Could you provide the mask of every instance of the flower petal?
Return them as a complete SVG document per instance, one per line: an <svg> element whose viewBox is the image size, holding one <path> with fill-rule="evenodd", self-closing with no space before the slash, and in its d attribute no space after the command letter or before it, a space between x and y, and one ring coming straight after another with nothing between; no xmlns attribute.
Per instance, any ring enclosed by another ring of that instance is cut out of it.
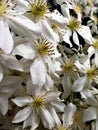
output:
<svg viewBox="0 0 98 130"><path fill-rule="evenodd" d="M15 55L19 55L22 56L26 59L33 59L35 57L35 53L32 47L28 44L21 44L17 46L16 46L13 51L14 56Z"/></svg>
<svg viewBox="0 0 98 130"><path fill-rule="evenodd" d="M8 54L12 51L14 43L13 45L13 39L11 34L9 30L9 28L7 22L7 21L2 20L4 21L0 20L0 48L7 54Z"/></svg>
<svg viewBox="0 0 98 130"><path fill-rule="evenodd" d="M86 42L86 43L91 44L93 40L93 38L89 27L87 26L82 25L81 28L78 29L78 34L79 32L80 36L82 36Z"/></svg>
<svg viewBox="0 0 98 130"><path fill-rule="evenodd" d="M22 65L14 56L10 55L3 54L1 55L3 59L2 64L6 66L8 68L14 70L23 71L23 66Z"/></svg>
<svg viewBox="0 0 98 130"><path fill-rule="evenodd" d="M97 111L95 107L89 107L89 108L85 110L83 116L83 120L84 122L96 119L97 117Z"/></svg>
<svg viewBox="0 0 98 130"><path fill-rule="evenodd" d="M58 34L57 34L53 31L51 27L47 21L48 20L43 19L42 21L41 19L39 23L38 23L41 29L41 33L43 34L43 38L44 37L49 41L53 43L56 43L56 45L58 41L59 43L59 38Z"/></svg>
<svg viewBox="0 0 98 130"><path fill-rule="evenodd" d="M32 112L32 108L30 107L31 106L27 107L19 111L16 115L12 121L14 123L18 123L23 121L26 120L31 113Z"/></svg>
<svg viewBox="0 0 98 130"><path fill-rule="evenodd" d="M55 125L55 124L54 120L52 116L49 112L48 110L44 109L42 109L40 113L41 119L43 124L45 128L52 129Z"/></svg>
<svg viewBox="0 0 98 130"><path fill-rule="evenodd" d="M33 100L32 99L30 96L26 96L24 97L17 97L11 100L17 105L17 106L22 107L30 103L32 103Z"/></svg>
<svg viewBox="0 0 98 130"><path fill-rule="evenodd" d="M43 86L46 80L46 68L44 63L42 59L41 58L37 58L37 60L36 58L30 67L30 72L32 80L32 81L34 85Z"/></svg>
<svg viewBox="0 0 98 130"><path fill-rule="evenodd" d="M76 92L82 91L82 90L85 86L88 81L87 80L86 76L82 76L84 77L80 77L76 80L75 81L72 87L72 89L75 93Z"/></svg>
<svg viewBox="0 0 98 130"><path fill-rule="evenodd" d="M73 40L75 44L79 46L79 41L77 33L74 31L73 34Z"/></svg>
<svg viewBox="0 0 98 130"><path fill-rule="evenodd" d="M37 111L33 111L28 118L24 121L23 128L25 128L29 126L31 126L30 130L34 130L38 127L40 120L40 119L37 113L35 112Z"/></svg>
<svg viewBox="0 0 98 130"><path fill-rule="evenodd" d="M0 65L0 82L3 78L3 70L1 64Z"/></svg>
<svg viewBox="0 0 98 130"><path fill-rule="evenodd" d="M58 124L58 126L61 125L61 122L57 114L55 109L52 107L49 109L49 111L54 119L54 120L57 126Z"/></svg>
<svg viewBox="0 0 98 130"><path fill-rule="evenodd" d="M8 98L4 95L5 96L0 96L0 113L4 115L7 113L8 107Z"/></svg>
<svg viewBox="0 0 98 130"><path fill-rule="evenodd" d="M67 107L66 105L65 111L62 117L63 123L63 124L70 125L71 125L73 120L72 119L73 116L77 109L75 105L71 103L69 103Z"/></svg>
<svg viewBox="0 0 98 130"><path fill-rule="evenodd" d="M94 96L92 94L90 90L83 90L81 93L82 97L85 99L88 104L94 106L98 106L98 102Z"/></svg>

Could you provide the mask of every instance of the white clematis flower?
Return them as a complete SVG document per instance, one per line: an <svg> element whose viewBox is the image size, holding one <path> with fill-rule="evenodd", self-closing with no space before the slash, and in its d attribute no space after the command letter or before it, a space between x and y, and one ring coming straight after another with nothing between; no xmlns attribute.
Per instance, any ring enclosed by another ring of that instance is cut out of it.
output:
<svg viewBox="0 0 98 130"><path fill-rule="evenodd" d="M13 49L13 54L15 55L17 54L23 57L28 60L33 60L30 66L30 72L32 79L33 84L36 85L43 86L45 84L47 75L48 73L57 74L54 72L60 68L60 64L57 64L56 58L60 57L60 53L57 51L57 47L55 43L54 44L49 42L43 38L42 37L40 38L33 43L32 42L31 40L30 43L26 44L21 44L15 47L14 51ZM56 65L56 69L55 67Z"/></svg>
<svg viewBox="0 0 98 130"><path fill-rule="evenodd" d="M59 38L58 34L53 31L51 27L51 21L48 19L55 20L55 24L58 23L56 24L60 23L59 24L63 23L65 25L67 21L66 22L66 18L65 18L59 14L59 12L57 10L51 13L49 10L50 7L48 6L47 1L48 0L42 0L44 1L40 0L39 1L35 0L31 0L27 1L23 0L22 1L18 0L18 3L20 3L20 5L24 5L20 7L24 8L25 12L25 15L38 25L40 29L41 33L48 41L57 43L58 41L59 43Z"/></svg>
<svg viewBox="0 0 98 130"><path fill-rule="evenodd" d="M73 123L73 117L77 109L75 105L73 103L69 103L65 108L64 112L62 116L62 124L60 120L58 121L54 129L52 130L70 130L70 128Z"/></svg>
<svg viewBox="0 0 98 130"><path fill-rule="evenodd" d="M58 91L52 91L54 90L50 91L40 90L40 91L36 93L36 92L35 88L32 87L33 91L34 89L32 96L31 94L31 90L30 93L30 97L29 95L24 97L17 97L14 99L11 100L16 104L16 105L20 107L24 107L25 105L25 108L24 108L17 113L12 122L15 123L24 122L23 124L23 128L25 128L29 126L31 126L31 130L35 130L39 125L40 121L41 120L45 128L51 129L55 126L55 122L56 123L58 119L59 121L56 111L64 111L64 106L66 106L62 103L61 102L60 98L59 100L60 92Z"/></svg>
<svg viewBox="0 0 98 130"><path fill-rule="evenodd" d="M75 64L79 70L79 72L84 76L80 76L74 83L72 87L72 90L78 92L82 91L84 89L91 88L91 84L93 80L94 81L97 82L98 80L98 73L95 67L94 67L90 65L90 61L89 57L83 62L85 63L81 63L78 61L77 60Z"/></svg>

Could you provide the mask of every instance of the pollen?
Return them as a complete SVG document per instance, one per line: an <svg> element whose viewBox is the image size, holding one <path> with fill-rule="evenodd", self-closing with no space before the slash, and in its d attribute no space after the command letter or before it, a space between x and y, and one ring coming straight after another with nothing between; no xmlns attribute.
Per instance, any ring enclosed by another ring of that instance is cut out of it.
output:
<svg viewBox="0 0 98 130"><path fill-rule="evenodd" d="M5 15L3 14L6 13L7 9L7 7L6 3L4 3L0 1L0 16L1 16Z"/></svg>
<svg viewBox="0 0 98 130"><path fill-rule="evenodd" d="M79 29L80 25L80 20L79 22L76 18L72 18L69 23L69 26L72 31L75 31Z"/></svg>
<svg viewBox="0 0 98 130"><path fill-rule="evenodd" d="M73 123L75 128L76 128L82 125L80 124L83 124L83 112L81 111L77 111L73 116Z"/></svg>
<svg viewBox="0 0 98 130"><path fill-rule="evenodd" d="M94 69L96 68L90 68L89 70L88 68L87 74L88 78L93 79L95 78L97 74L97 70Z"/></svg>
<svg viewBox="0 0 98 130"><path fill-rule="evenodd" d="M60 28L59 29L58 25L54 24L53 23L52 28L55 32L59 32Z"/></svg>
<svg viewBox="0 0 98 130"><path fill-rule="evenodd" d="M93 42L92 46L96 49L98 50L98 39L97 39Z"/></svg>
<svg viewBox="0 0 98 130"><path fill-rule="evenodd" d="M39 110L44 107L46 107L46 100L42 97L38 97L40 96L36 97L35 97L33 102L32 105L35 110Z"/></svg>
<svg viewBox="0 0 98 130"><path fill-rule="evenodd" d="M38 40L36 44L37 44L37 49L39 54L43 57L50 56L54 54L54 48L52 44L53 43L51 43L46 40L42 38L38 39Z"/></svg>
<svg viewBox="0 0 98 130"><path fill-rule="evenodd" d="M93 6L93 0L88 0L87 3L87 5L92 6Z"/></svg>
<svg viewBox="0 0 98 130"><path fill-rule="evenodd" d="M98 23L98 17L95 15L94 15L91 17L95 25L97 25Z"/></svg>
<svg viewBox="0 0 98 130"><path fill-rule="evenodd" d="M60 126L56 129L59 130L68 130L68 127L64 126Z"/></svg>
<svg viewBox="0 0 98 130"><path fill-rule="evenodd" d="M31 10L30 8L31 15L35 18L40 18L44 16L44 14L48 13L47 12L47 8L48 9L46 0L35 0L33 4L31 4Z"/></svg>
<svg viewBox="0 0 98 130"><path fill-rule="evenodd" d="M64 65L63 68L64 72L70 73L73 69L73 65L71 61L67 61Z"/></svg>
<svg viewBox="0 0 98 130"><path fill-rule="evenodd" d="M74 5L74 9L76 13L81 13L82 11L82 7L79 5Z"/></svg>

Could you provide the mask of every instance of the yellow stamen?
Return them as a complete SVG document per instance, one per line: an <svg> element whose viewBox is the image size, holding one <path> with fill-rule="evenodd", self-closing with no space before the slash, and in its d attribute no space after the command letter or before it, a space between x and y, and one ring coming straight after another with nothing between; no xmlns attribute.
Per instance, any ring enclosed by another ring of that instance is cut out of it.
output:
<svg viewBox="0 0 98 130"><path fill-rule="evenodd" d="M5 15L3 14L6 13L7 9L7 7L6 3L0 2L0 16L1 16Z"/></svg>
<svg viewBox="0 0 98 130"><path fill-rule="evenodd" d="M75 12L77 13L81 13L82 11L82 7L80 5L76 5L75 3L74 8Z"/></svg>
<svg viewBox="0 0 98 130"><path fill-rule="evenodd" d="M35 97L33 102L32 105L35 110L39 110L44 107L46 107L46 103L47 104L44 98L42 97Z"/></svg>
<svg viewBox="0 0 98 130"><path fill-rule="evenodd" d="M38 39L37 43L36 41L38 53L42 56L44 57L47 56L55 54L54 53L54 48L52 44L53 43L51 43L46 40L42 38Z"/></svg>
<svg viewBox="0 0 98 130"><path fill-rule="evenodd" d="M98 50L98 39L97 39L93 42L92 46L96 49Z"/></svg>
<svg viewBox="0 0 98 130"><path fill-rule="evenodd" d="M47 13L47 7L48 9L46 0L35 0L35 2L31 4L31 8L30 12L31 10L31 15L35 18L39 18L45 16L43 15Z"/></svg>
<svg viewBox="0 0 98 130"><path fill-rule="evenodd" d="M60 126L56 129L59 130L68 130L68 127L62 126Z"/></svg>
<svg viewBox="0 0 98 130"><path fill-rule="evenodd" d="M59 32L60 28L57 26L59 25L53 24L52 27L53 30L57 32Z"/></svg>
<svg viewBox="0 0 98 130"><path fill-rule="evenodd" d="M95 25L97 25L98 23L98 16L94 15L91 17Z"/></svg>
<svg viewBox="0 0 98 130"><path fill-rule="evenodd" d="M78 20L74 18L70 20L69 25L70 29L73 31L78 30L80 26L80 21L78 21Z"/></svg>
<svg viewBox="0 0 98 130"><path fill-rule="evenodd" d="M88 0L87 3L87 5L92 6L93 6L93 0Z"/></svg>
<svg viewBox="0 0 98 130"><path fill-rule="evenodd" d="M75 127L77 127L81 126L82 123L83 125L83 112L81 111L77 111L73 116L73 123Z"/></svg>
<svg viewBox="0 0 98 130"><path fill-rule="evenodd" d="M88 78L93 79L97 76L98 73L96 69L94 68L90 68L89 70L88 68L87 74Z"/></svg>
<svg viewBox="0 0 98 130"><path fill-rule="evenodd" d="M64 65L63 68L64 72L65 72L69 73L73 71L73 65L71 61L67 61Z"/></svg>

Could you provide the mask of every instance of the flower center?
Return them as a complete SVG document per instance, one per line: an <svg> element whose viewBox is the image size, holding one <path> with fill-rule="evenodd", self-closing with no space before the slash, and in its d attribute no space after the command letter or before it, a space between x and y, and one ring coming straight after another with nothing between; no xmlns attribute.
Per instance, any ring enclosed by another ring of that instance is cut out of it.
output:
<svg viewBox="0 0 98 130"><path fill-rule="evenodd" d="M96 49L98 50L98 39L97 39L93 42L92 46Z"/></svg>
<svg viewBox="0 0 98 130"><path fill-rule="evenodd" d="M87 74L88 78L93 79L95 78L97 74L97 70L93 69L95 68L90 68L89 70L88 68Z"/></svg>
<svg viewBox="0 0 98 130"><path fill-rule="evenodd" d="M87 3L87 5L92 6L93 6L93 0L88 0Z"/></svg>
<svg viewBox="0 0 98 130"><path fill-rule="evenodd" d="M76 20L78 19L73 18L71 21L70 19L69 26L72 31L78 30L76 29L79 29L80 25L80 21Z"/></svg>
<svg viewBox="0 0 98 130"><path fill-rule="evenodd" d="M55 32L59 32L59 28L55 23L54 25L53 23L52 28Z"/></svg>
<svg viewBox="0 0 98 130"><path fill-rule="evenodd" d="M46 106L46 102L44 98L42 97L35 97L32 105L35 110L40 110L42 108Z"/></svg>
<svg viewBox="0 0 98 130"><path fill-rule="evenodd" d="M73 65L69 60L68 63L67 61L63 67L64 72L70 73L73 69Z"/></svg>
<svg viewBox="0 0 98 130"><path fill-rule="evenodd" d="M81 13L82 11L82 9L80 5L74 5L74 9L76 13Z"/></svg>
<svg viewBox="0 0 98 130"><path fill-rule="evenodd" d="M33 4L31 4L31 10L30 10L33 17L38 18L45 16L44 15L47 11L47 4L46 0L35 0Z"/></svg>
<svg viewBox="0 0 98 130"><path fill-rule="evenodd" d="M36 44L37 44L37 49L40 55L44 57L47 56L53 55L54 53L54 48L52 44L53 43L51 43L46 40L42 38L38 39L38 40Z"/></svg>
<svg viewBox="0 0 98 130"><path fill-rule="evenodd" d="M82 123L83 125L83 113L81 111L77 111L73 116L73 123L76 127L81 126Z"/></svg>
<svg viewBox="0 0 98 130"><path fill-rule="evenodd" d="M5 2L0 1L0 16L3 16L4 14L7 10L7 6Z"/></svg>
<svg viewBox="0 0 98 130"><path fill-rule="evenodd" d="M56 129L59 130L68 130L67 127L63 126L60 126Z"/></svg>

